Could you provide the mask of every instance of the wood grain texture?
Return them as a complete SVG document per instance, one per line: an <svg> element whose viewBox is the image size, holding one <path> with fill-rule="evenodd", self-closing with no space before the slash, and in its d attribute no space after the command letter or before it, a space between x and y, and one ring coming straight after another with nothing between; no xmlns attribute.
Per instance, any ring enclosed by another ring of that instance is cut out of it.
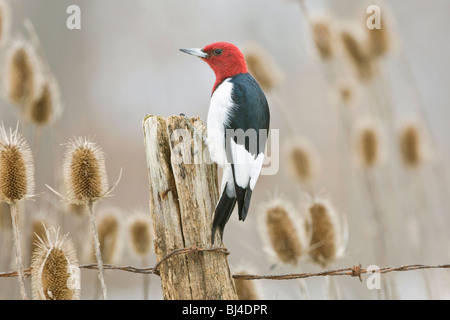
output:
<svg viewBox="0 0 450 320"><path fill-rule="evenodd" d="M212 217L218 198L218 190L217 165L210 164L209 153L198 134L193 134L182 117L173 116L166 119L156 116L147 116L144 120L143 125L149 181L149 201L155 236L155 250L158 261L174 249L194 247L207 248L224 246L217 235L213 246L210 241ZM233 299L237 298L226 255L219 252L200 252L174 256L161 264L160 271L161 281L164 298L169 300ZM199 118L190 120L198 132L205 133L205 128Z"/></svg>

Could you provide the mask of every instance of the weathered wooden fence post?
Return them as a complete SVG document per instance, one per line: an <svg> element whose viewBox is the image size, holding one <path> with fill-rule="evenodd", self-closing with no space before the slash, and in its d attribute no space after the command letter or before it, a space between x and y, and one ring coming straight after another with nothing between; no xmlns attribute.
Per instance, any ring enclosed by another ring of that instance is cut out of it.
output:
<svg viewBox="0 0 450 320"><path fill-rule="evenodd" d="M156 116L148 116L143 120L143 125L149 181L150 209L154 227L155 241L155 250L158 261L176 249L193 247L208 248L223 246L217 236L214 246L210 242L212 216L218 197L217 165L207 163L209 158L204 159L204 155L209 155L208 151L204 152L202 138L193 134L182 117L173 116L166 119ZM201 252L175 255L162 262L159 269L164 299L190 300L211 299L237 299L234 283L229 268L226 255L222 252ZM205 133L205 128L200 119L191 119L192 125L200 132Z"/></svg>

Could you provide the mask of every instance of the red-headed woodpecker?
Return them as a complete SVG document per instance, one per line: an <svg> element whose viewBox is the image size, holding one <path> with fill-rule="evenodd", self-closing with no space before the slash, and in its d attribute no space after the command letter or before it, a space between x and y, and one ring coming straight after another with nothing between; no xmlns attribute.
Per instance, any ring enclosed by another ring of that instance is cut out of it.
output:
<svg viewBox="0 0 450 320"><path fill-rule="evenodd" d="M248 212L252 193L259 176L262 167L266 142L269 128L270 116L268 104L265 95L257 82L248 72L244 56L240 50L233 44L225 42L217 42L200 49L179 49L184 52L199 57L210 65L216 76L216 80L213 87L207 121L207 144L210 150L211 159L224 169L221 185L221 197L216 207L213 221L211 241L214 242L214 237L217 227L222 238L224 229L231 215L237 201L238 204L239 220L244 221Z"/></svg>

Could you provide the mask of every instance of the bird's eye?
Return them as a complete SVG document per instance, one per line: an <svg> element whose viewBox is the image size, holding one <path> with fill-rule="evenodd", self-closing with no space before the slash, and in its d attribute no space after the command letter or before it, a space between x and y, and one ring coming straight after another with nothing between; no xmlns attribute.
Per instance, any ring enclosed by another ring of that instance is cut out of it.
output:
<svg viewBox="0 0 450 320"><path fill-rule="evenodd" d="M215 49L213 52L213 54L217 56L222 54L223 50L221 49Z"/></svg>

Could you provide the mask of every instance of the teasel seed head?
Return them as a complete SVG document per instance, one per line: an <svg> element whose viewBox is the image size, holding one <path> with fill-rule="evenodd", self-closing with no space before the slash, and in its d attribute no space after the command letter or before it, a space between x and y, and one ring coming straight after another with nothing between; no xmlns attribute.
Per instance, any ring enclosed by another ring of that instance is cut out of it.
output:
<svg viewBox="0 0 450 320"><path fill-rule="evenodd" d="M378 59L382 57L387 54L390 50L391 43L390 38L389 29L386 25L384 17L381 21L381 28L379 29L373 28L375 29L368 29L368 40L370 49L369 52L373 58Z"/></svg>
<svg viewBox="0 0 450 320"><path fill-rule="evenodd" d="M98 213L98 235L102 259L104 263L111 264L117 262L120 257L122 250L122 236L121 232L122 222L122 215L119 209L114 207L103 207ZM92 259L95 260L95 254L93 246L92 249Z"/></svg>
<svg viewBox="0 0 450 320"><path fill-rule="evenodd" d="M261 86L264 91L268 92L274 89L282 80L282 75L280 69L266 51L258 45L254 44L250 44L245 50L245 58L249 71L255 78Z"/></svg>
<svg viewBox="0 0 450 320"><path fill-rule="evenodd" d="M284 199L276 198L262 205L262 210L259 221L259 231L265 247L271 257L284 264L297 265L304 252L303 246L305 243L303 237L305 233L301 231L302 223L299 216L295 214L292 204Z"/></svg>
<svg viewBox="0 0 450 320"><path fill-rule="evenodd" d="M18 126L14 132L10 127L9 133L8 135L3 124L0 127L0 200L12 203L31 197L34 190L34 168L31 150L23 137L18 132Z"/></svg>
<svg viewBox="0 0 450 320"><path fill-rule="evenodd" d="M258 286L258 282L251 280L243 280L238 278L233 280L235 285L237 295L239 300L260 300L261 298L260 290ZM232 274L241 275L258 274L252 271L247 268L240 267Z"/></svg>
<svg viewBox="0 0 450 320"><path fill-rule="evenodd" d="M360 88L358 84L353 77L343 77L335 82L333 86L331 91L330 98L334 106L341 108L346 108L350 109L358 106L360 102ZM338 110L339 112L342 110Z"/></svg>
<svg viewBox="0 0 450 320"><path fill-rule="evenodd" d="M4 46L7 42L9 38L10 24L10 8L7 2L3 0L0 0L0 48Z"/></svg>
<svg viewBox="0 0 450 320"><path fill-rule="evenodd" d="M56 231L54 227L47 229L44 238L39 238L37 249L33 252L32 263L32 279L33 299L40 300L80 300L80 272L73 244L66 234L60 238L59 233L59 227Z"/></svg>
<svg viewBox="0 0 450 320"><path fill-rule="evenodd" d="M349 31L343 31L341 35L341 39L343 44L344 49L348 56L352 65L356 68L358 77L362 80L366 80L372 78L374 71L374 67L370 52L369 51L369 47L366 42L358 38L357 35Z"/></svg>
<svg viewBox="0 0 450 320"><path fill-rule="evenodd" d="M423 162L426 156L426 148L424 136L423 131L421 127L418 122L414 121L408 121L401 126L399 134L399 146L401 158L404 165L408 168L416 168L420 166Z"/></svg>
<svg viewBox="0 0 450 320"><path fill-rule="evenodd" d="M298 137L287 142L284 148L288 163L288 167L290 170L293 177L302 184L309 184L317 178L320 170L320 159L316 148L306 138Z"/></svg>
<svg viewBox="0 0 450 320"><path fill-rule="evenodd" d="M366 169L370 169L380 164L384 160L385 154L384 137L383 137L381 125L375 120L370 118L363 118L358 120L355 130L354 136L356 147L356 159L361 166Z"/></svg>
<svg viewBox="0 0 450 320"><path fill-rule="evenodd" d="M63 168L63 174L69 202L76 204L86 204L94 202L103 198L108 192L108 183L105 165L105 159L102 150L93 142L86 138L78 137L70 141L67 146Z"/></svg>
<svg viewBox="0 0 450 320"><path fill-rule="evenodd" d="M382 10L379 29L375 28L364 28L366 29L368 45L369 45L371 57L375 60L379 59L383 57L389 53L396 50L396 43L398 42L395 35L396 31L396 25L395 17L392 12L388 6L383 4L382 6L383 8ZM367 15L364 14L362 17L362 23L365 25L367 22Z"/></svg>
<svg viewBox="0 0 450 320"><path fill-rule="evenodd" d="M305 199L303 204L302 204L307 223L307 229L309 236L308 254L312 261L324 267L326 267L342 254L343 248L343 237L340 223L334 208L328 200L319 198L310 197L309 199Z"/></svg>
<svg viewBox="0 0 450 320"><path fill-rule="evenodd" d="M60 110L59 93L59 89L56 80L52 77L43 81L43 82L39 91L31 100L27 107L26 113L28 121L37 125L43 125L50 124L59 116Z"/></svg>
<svg viewBox="0 0 450 320"><path fill-rule="evenodd" d="M332 28L329 23L329 17L321 19L317 19L316 21L312 21L312 26L311 24L312 29L313 37L316 48L321 58L325 60L329 60L333 58L334 50L334 41L332 32Z"/></svg>
<svg viewBox="0 0 450 320"><path fill-rule="evenodd" d="M21 106L25 106L29 103L36 93L41 75L39 60L33 47L28 43L22 40L16 40L7 51L6 56L4 82L6 95L11 102Z"/></svg>
<svg viewBox="0 0 450 320"><path fill-rule="evenodd" d="M339 91L341 98L341 100L347 104L348 104L351 102L352 98L352 89L348 86L341 86L339 87Z"/></svg>
<svg viewBox="0 0 450 320"><path fill-rule="evenodd" d="M139 213L134 213L130 218L129 224L128 228L129 228L128 232L130 237L133 251L137 256L142 257L146 256L152 249L153 235L151 222L149 214Z"/></svg>

